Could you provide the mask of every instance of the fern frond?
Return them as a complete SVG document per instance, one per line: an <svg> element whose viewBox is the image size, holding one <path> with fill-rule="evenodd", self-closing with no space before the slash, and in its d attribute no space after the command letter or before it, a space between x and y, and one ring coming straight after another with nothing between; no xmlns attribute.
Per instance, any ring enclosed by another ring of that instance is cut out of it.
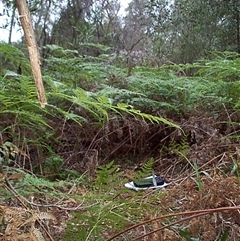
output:
<svg viewBox="0 0 240 241"><path fill-rule="evenodd" d="M103 44L96 43L92 43L88 42L89 43L81 43L80 46L90 47L98 49L104 52L105 52L111 49L111 47L103 45Z"/></svg>
<svg viewBox="0 0 240 241"><path fill-rule="evenodd" d="M96 178L95 188L96 188L102 191L109 191L116 188L117 187L121 184L122 184L123 180L121 177L122 173L118 171L118 166L114 164L114 161L112 161L110 162L104 166L102 166L98 167L98 170L96 170L97 177Z"/></svg>
<svg viewBox="0 0 240 241"><path fill-rule="evenodd" d="M143 164L138 172L137 171L136 177L139 178L145 178L151 175L152 175L153 171L154 158L152 157Z"/></svg>
<svg viewBox="0 0 240 241"><path fill-rule="evenodd" d="M30 74L31 69L30 64L28 60L25 56L23 52L19 49L11 45L6 43L0 42L0 73L6 74L7 70L10 71L17 73L18 68L20 67L23 74L27 74L26 73Z"/></svg>

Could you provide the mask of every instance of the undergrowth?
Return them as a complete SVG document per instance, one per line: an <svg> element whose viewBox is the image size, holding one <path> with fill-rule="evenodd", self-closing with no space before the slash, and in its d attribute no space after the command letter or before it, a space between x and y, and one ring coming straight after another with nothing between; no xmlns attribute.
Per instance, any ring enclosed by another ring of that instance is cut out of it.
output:
<svg viewBox="0 0 240 241"><path fill-rule="evenodd" d="M149 153L153 147L148 143L151 139L160 150L155 150L155 153L162 151L170 155L172 151L177 159L190 167L194 181L194 194L191 198L198 197L205 201L208 196L204 196L204 181L211 184L212 178L207 181L203 178L204 171L200 170L199 164L188 157L191 147L184 134L180 135L181 140L177 142L171 139L173 129L183 133L182 128L167 118L176 119L180 122L190 114L198 111L216 117L223 113L228 116L228 124L232 126L231 113L239 108L240 81L239 76L239 56L234 53L213 53L213 58L192 64L180 65L169 64L157 68L143 67L133 67L130 77L127 68L120 68L110 62L111 56L104 54L96 58L79 55L77 51L64 49L59 46L46 46L47 56L43 61L43 77L48 103L45 109L40 108L28 61L21 50L9 45L0 43L0 56L1 60L0 71L0 165L1 185L5 187L0 200L6 205L10 199L22 200L26 209L36 207L48 207L49 203L55 203L50 207L66 209L69 203L76 208L67 210L72 213L68 220L66 229L61 240L106 240L119 231L138 222L171 212L171 207L164 198L167 192L161 191L146 193L135 192L127 190L124 185L128 180L121 168L109 159L105 160L103 147L110 148L115 145L116 149L108 151L112 154L123 144L135 150L141 140ZM154 166L157 162L150 158L142 164L140 170L131 179L154 174ZM190 232L182 226L172 226L172 231L188 240L194 240ZM95 161L95 168L92 176L77 172L84 169L83 160ZM231 171L239 181L239 164L236 155L232 158ZM138 228L136 233L128 232L121 235L120 240L134 240L135 235L146 231ZM228 229L219 231L221 240L226 240ZM238 118L234 126L234 135L238 137ZM159 228L147 225L147 231ZM116 132L119 138L109 138ZM204 129L199 125L190 128ZM176 220L170 217L165 223ZM94 158L88 155L92 152L96 154ZM105 165L97 164L104 159ZM113 128L107 130L111 123ZM184 202L186 195L180 199ZM145 139L146 132L150 135ZM32 221L37 221L35 215ZM138 117L142 122L137 123ZM121 143L114 142L121 139ZM38 228L34 226L36 233ZM202 130L209 135L208 131Z"/></svg>
<svg viewBox="0 0 240 241"><path fill-rule="evenodd" d="M97 176L94 182L93 191L85 193L84 197L88 202L88 208L82 212L73 212L73 218L68 221L68 225L62 241L79 240L105 240L111 236L113 232L122 229L128 225L132 225L139 220L139 221L146 216L150 216L161 212L161 209L157 210L152 210L152 203L159 202L164 193L165 192L153 192L151 195L151 202L147 201L148 197L140 194L142 193L129 191L124 187L124 183L130 181L123 177L123 173L117 170L120 168L112 161L104 166L100 166L96 172ZM141 174L151 173L153 163L153 159L150 159L142 168L142 170L134 177L137 178ZM126 236L125 239L131 239L131 236ZM81 196L78 201L82 200Z"/></svg>
<svg viewBox="0 0 240 241"><path fill-rule="evenodd" d="M36 91L29 67L29 61L20 50L12 46L6 44L0 43L1 51L1 58L3 58L1 76L1 82L0 86L1 90L0 99L1 105L0 116L2 120L0 127L2 134L9 133L20 151L19 157L24 163L27 158L29 165L25 167L31 168L31 171L38 170L41 172L41 165L52 155L57 155L53 147L61 144L55 130L57 124L63 122L63 126L69 122L74 122L78 124L80 130L83 123L97 123L101 126L109 121L109 115L112 114L123 118L123 112L135 118L139 117L154 123L158 123L162 122L168 125L178 128L178 126L162 117L144 113L130 105L126 103L122 102L115 103L103 93L96 95L91 89L100 85L101 81L104 81L109 72L109 68L117 70L114 66L107 67L104 63L94 63L85 61L77 55L76 51L65 50L57 46L48 46L51 50L48 58L44 60L45 62L43 73L43 77L46 88L46 94L48 101L48 105L43 109L39 106L36 95ZM78 78L84 78L86 81L86 86L77 84ZM12 68L17 65L25 70L18 73L18 68ZM33 155L35 155L33 163ZM89 83L92 83L90 88Z"/></svg>

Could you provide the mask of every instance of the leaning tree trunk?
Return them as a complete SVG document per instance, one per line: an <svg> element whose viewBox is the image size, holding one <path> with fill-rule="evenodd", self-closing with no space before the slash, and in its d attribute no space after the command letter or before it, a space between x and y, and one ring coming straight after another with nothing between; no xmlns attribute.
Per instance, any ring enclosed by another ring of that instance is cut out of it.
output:
<svg viewBox="0 0 240 241"><path fill-rule="evenodd" d="M37 91L38 98L41 105L41 107L45 107L46 103L47 105L47 100L46 100L44 88L42 80L41 69L41 65L40 56L33 27L29 9L27 5L26 0L15 0L17 9L18 9L20 21L24 31L24 34L28 49L31 66L34 79Z"/></svg>

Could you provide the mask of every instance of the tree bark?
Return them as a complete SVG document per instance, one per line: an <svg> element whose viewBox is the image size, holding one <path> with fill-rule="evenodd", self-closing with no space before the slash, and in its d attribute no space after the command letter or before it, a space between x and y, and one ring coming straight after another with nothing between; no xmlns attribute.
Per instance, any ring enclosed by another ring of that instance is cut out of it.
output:
<svg viewBox="0 0 240 241"><path fill-rule="evenodd" d="M29 9L27 5L26 0L15 0L16 6L18 10L19 14L20 21L24 31L24 34L26 42L28 49L32 72L34 79L37 91L38 99L40 103L41 107L43 107L44 108L47 103L47 100L46 100L44 88L42 80L41 69L41 65L40 56L33 27Z"/></svg>

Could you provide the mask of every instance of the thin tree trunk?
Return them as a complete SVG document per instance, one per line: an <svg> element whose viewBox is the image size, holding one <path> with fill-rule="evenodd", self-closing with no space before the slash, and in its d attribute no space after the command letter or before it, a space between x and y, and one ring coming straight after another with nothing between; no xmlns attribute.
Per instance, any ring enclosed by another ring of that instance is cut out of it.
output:
<svg viewBox="0 0 240 241"><path fill-rule="evenodd" d="M9 34L8 43L11 44L12 32L14 25L14 20L15 16L16 8L14 5L13 8L11 19L10 28Z"/></svg>
<svg viewBox="0 0 240 241"><path fill-rule="evenodd" d="M20 21L24 31L24 34L28 49L31 66L34 79L37 91L38 98L42 108L44 108L47 103L47 100L46 100L44 88L42 80L41 69L41 65L40 56L33 27L29 9L27 5L26 0L15 0L16 6L18 10L19 14Z"/></svg>
<svg viewBox="0 0 240 241"><path fill-rule="evenodd" d="M236 15L236 26L237 30L236 28L237 32L236 30L237 34L236 32L237 36L237 48L239 55L240 53L240 15L239 17L240 14L237 8Z"/></svg>

